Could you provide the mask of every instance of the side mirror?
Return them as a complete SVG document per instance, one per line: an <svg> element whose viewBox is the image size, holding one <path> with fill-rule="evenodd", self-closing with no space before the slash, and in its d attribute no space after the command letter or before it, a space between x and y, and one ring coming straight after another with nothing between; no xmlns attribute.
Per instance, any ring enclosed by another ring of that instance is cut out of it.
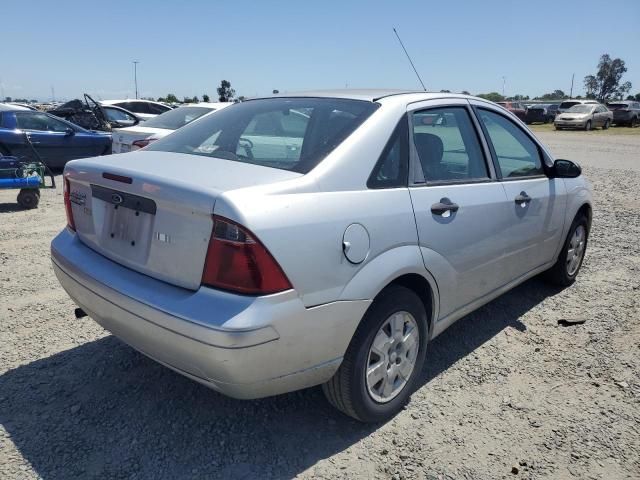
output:
<svg viewBox="0 0 640 480"><path fill-rule="evenodd" d="M575 178L581 175L582 171L580 166L576 163L572 161L564 159L558 159L554 161L553 170L553 178Z"/></svg>
<svg viewBox="0 0 640 480"><path fill-rule="evenodd" d="M69 137L75 135L75 130L69 127L70 128L66 128L64 134L65 132L65 137Z"/></svg>

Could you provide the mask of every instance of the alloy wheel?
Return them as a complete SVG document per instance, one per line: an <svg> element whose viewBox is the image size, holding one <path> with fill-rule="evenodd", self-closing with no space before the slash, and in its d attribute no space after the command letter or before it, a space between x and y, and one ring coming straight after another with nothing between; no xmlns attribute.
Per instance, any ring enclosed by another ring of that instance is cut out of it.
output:
<svg viewBox="0 0 640 480"><path fill-rule="evenodd" d="M391 315L382 325L374 338L368 354L367 367L365 373L367 390L372 399L380 403L387 403L397 396L407 384L415 367L419 346L420 338L417 322L411 314L405 311L400 311Z"/></svg>
<svg viewBox="0 0 640 480"><path fill-rule="evenodd" d="M566 259L567 275L572 276L576 274L580 266L585 249L586 241L586 228L582 225L578 225L573 234L569 243Z"/></svg>

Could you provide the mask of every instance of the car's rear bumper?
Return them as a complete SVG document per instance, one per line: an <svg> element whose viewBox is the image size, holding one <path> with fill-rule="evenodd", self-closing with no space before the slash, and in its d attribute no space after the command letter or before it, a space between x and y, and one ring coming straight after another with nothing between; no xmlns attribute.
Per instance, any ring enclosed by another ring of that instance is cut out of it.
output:
<svg viewBox="0 0 640 480"><path fill-rule="evenodd" d="M248 297L205 288L193 291L173 286L128 269L103 257L81 243L73 233L65 229L52 242L51 251L54 270L61 284L70 296L90 317L125 342L148 356L185 375L230 396L238 398L254 398L282 393L322 383L330 378L338 367L355 329L370 302L366 300L335 302L307 309L294 290L263 297Z"/></svg>

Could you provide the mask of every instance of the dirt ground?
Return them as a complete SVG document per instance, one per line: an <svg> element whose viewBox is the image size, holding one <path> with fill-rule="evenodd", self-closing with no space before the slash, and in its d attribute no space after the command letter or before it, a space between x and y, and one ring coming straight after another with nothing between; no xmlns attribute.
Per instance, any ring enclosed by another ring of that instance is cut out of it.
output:
<svg viewBox="0 0 640 480"><path fill-rule="evenodd" d="M576 132L537 132L558 157L580 160L595 189L596 203L591 237L583 270L574 286L560 291L534 278L460 321L430 344L421 384L404 411L384 425L362 425L331 409L318 388L256 401L239 401L226 398L174 373L130 349L88 319L75 320L72 303L55 280L49 261L49 242L65 223L61 189L43 192L40 209L25 212L15 207L13 191L0 193L0 479L52 479L127 478L131 479L278 478L390 478L397 479L594 478L607 479L640 478L640 236L640 137ZM557 324L560 319L584 319L584 324L562 327Z"/></svg>

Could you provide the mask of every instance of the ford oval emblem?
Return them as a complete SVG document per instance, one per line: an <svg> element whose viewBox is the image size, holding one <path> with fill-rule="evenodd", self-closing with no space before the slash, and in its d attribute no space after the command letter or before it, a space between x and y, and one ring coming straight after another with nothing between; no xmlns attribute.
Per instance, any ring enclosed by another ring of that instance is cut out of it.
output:
<svg viewBox="0 0 640 480"><path fill-rule="evenodd" d="M111 195L111 199L112 203L117 205L122 204L124 200L122 196L120 194L114 193Z"/></svg>

